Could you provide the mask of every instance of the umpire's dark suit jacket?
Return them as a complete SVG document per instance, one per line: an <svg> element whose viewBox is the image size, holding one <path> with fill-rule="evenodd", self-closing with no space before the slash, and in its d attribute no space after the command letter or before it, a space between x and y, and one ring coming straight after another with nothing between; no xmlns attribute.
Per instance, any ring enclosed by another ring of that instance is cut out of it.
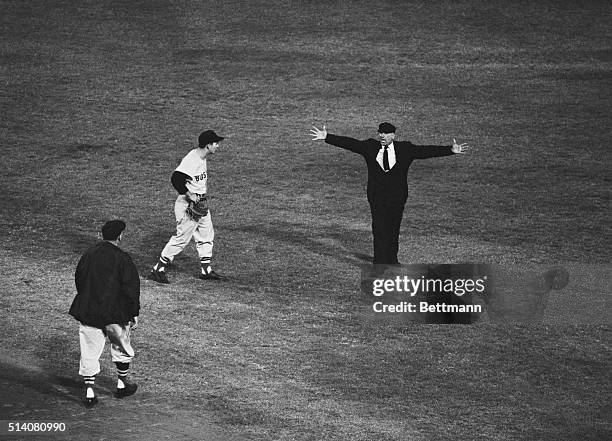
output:
<svg viewBox="0 0 612 441"><path fill-rule="evenodd" d="M386 173L375 159L382 147L380 142L374 139L358 140L352 138L328 134L325 139L326 143L352 151L363 156L367 164L368 174L367 195L372 215L372 227L374 246L373 264L398 264L397 258L399 234L405 204L408 195L407 172L413 160L452 155L452 146L418 146L406 141L393 141L397 163Z"/></svg>

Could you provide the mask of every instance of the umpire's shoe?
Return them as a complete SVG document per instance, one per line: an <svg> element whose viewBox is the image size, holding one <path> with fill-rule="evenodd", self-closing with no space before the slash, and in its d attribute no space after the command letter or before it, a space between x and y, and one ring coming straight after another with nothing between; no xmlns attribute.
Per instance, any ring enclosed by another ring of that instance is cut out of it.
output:
<svg viewBox="0 0 612 441"><path fill-rule="evenodd" d="M84 406L89 409L90 408L91 408L98 404L98 398L94 396L95 397L89 398L85 398L84 401Z"/></svg>
<svg viewBox="0 0 612 441"><path fill-rule="evenodd" d="M220 275L211 269L209 272L205 273L201 273L199 276L200 279L205 280L224 280L227 278L225 277Z"/></svg>
<svg viewBox="0 0 612 441"><path fill-rule="evenodd" d="M149 277L149 279L150 279L158 283L164 284L168 284L170 283L164 271L161 271L151 270Z"/></svg>
<svg viewBox="0 0 612 441"><path fill-rule="evenodd" d="M122 398L133 395L136 391L138 387L137 384L133 383L126 383L124 388L117 388L115 393L115 397L118 398Z"/></svg>

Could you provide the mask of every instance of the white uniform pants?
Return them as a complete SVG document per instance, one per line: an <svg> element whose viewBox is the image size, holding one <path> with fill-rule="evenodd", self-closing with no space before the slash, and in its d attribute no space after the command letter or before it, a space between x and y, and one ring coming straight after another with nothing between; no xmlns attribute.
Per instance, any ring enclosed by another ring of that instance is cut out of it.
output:
<svg viewBox="0 0 612 441"><path fill-rule="evenodd" d="M183 195L179 195L176 200L174 208L177 225L176 234L171 237L160 255L171 262L188 244L193 237L200 260L206 257L209 261L212 256L214 233L210 211L198 221L195 221L189 217L186 211L189 204L188 199Z"/></svg>
<svg viewBox="0 0 612 441"><path fill-rule="evenodd" d="M104 330L80 324L79 331L81 355L80 362L79 375L84 376L92 376L97 375L100 371L100 365L99 361L105 346L107 335L111 344L111 357L113 362L130 363L135 354L130 341L130 325L123 326L116 324L107 325Z"/></svg>

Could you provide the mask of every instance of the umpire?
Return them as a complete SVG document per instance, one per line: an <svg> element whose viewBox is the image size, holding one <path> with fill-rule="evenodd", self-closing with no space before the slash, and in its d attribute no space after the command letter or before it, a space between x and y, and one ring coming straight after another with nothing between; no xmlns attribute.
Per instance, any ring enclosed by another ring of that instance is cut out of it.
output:
<svg viewBox="0 0 612 441"><path fill-rule="evenodd" d="M436 146L430 145L418 146L406 141L395 141L396 126L384 121L378 128L378 139L359 140L327 133L325 126L321 130L314 126L311 132L314 140L323 140L327 143L359 154L364 157L368 171L367 196L371 211L374 252L373 264L398 264L398 246L400 227L408 194L407 177L408 170L413 160L453 155L466 153L467 144L458 144L454 139L452 145L444 146Z"/></svg>
<svg viewBox="0 0 612 441"><path fill-rule="evenodd" d="M112 361L115 363L118 375L115 396L121 398L134 394L137 388L136 384L127 381L130 364L135 354L130 341L130 331L137 326L140 307L140 281L138 271L130 256L118 247L127 224L120 220L112 220L105 223L102 228L103 240L86 250L78 262L75 274L75 281L77 293L68 313L80 322L79 335L81 355L79 373L83 377L86 389L85 406L89 408L98 403L94 390L96 376L100 371L99 359L104 349L107 336L110 341Z"/></svg>

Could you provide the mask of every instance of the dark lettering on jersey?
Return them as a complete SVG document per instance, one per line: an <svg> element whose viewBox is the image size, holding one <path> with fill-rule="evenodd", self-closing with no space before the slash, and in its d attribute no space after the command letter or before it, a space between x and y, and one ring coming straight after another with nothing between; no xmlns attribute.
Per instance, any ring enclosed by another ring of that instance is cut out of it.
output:
<svg viewBox="0 0 612 441"><path fill-rule="evenodd" d="M204 172L200 175L194 176L194 177L197 183L198 182L202 180L206 179L206 172Z"/></svg>

